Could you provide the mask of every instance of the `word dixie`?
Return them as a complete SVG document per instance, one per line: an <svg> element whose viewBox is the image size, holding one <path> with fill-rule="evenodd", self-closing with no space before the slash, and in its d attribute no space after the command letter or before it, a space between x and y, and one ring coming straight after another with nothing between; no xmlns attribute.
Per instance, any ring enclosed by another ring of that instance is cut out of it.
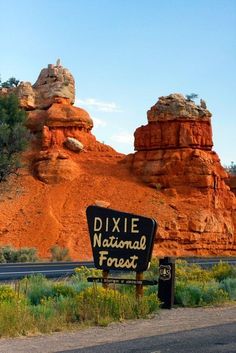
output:
<svg viewBox="0 0 236 353"><path fill-rule="evenodd" d="M120 217L114 218L116 217L111 218L107 217L103 219L99 217L95 217L94 220L94 232L100 231L102 229L106 231L106 232L111 231L112 233L114 232L118 232L118 233L122 232L127 233L127 232L134 233L139 233L138 225L139 219L140 218L131 218L130 220L126 217L121 219Z"/></svg>

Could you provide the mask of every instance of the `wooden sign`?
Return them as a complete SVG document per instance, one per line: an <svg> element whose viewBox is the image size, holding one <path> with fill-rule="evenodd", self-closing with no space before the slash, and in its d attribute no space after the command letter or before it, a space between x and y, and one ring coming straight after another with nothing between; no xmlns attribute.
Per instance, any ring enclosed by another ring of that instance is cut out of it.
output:
<svg viewBox="0 0 236 353"><path fill-rule="evenodd" d="M113 270L131 271L142 272L146 270L150 260L153 247L157 224L155 220L141 216L96 206L89 206L86 211L90 236L94 259L95 267L106 271Z"/></svg>

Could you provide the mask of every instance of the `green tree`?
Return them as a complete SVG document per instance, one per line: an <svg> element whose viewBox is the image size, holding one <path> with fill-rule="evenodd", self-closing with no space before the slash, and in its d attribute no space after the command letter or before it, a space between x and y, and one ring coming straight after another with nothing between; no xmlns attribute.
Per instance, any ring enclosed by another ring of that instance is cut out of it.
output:
<svg viewBox="0 0 236 353"><path fill-rule="evenodd" d="M233 175L236 175L236 164L232 161L231 160L231 165L226 167L227 172Z"/></svg>
<svg viewBox="0 0 236 353"><path fill-rule="evenodd" d="M0 78L0 87L5 88L17 87L20 81L18 80L14 77L10 77L7 81L3 82L2 83Z"/></svg>
<svg viewBox="0 0 236 353"><path fill-rule="evenodd" d="M26 117L26 113L19 108L18 100L15 95L12 94L8 96L0 97L0 182L7 179L10 174L17 173L18 168L21 166L20 161L20 153L26 149L29 138L29 133L25 126Z"/></svg>
<svg viewBox="0 0 236 353"><path fill-rule="evenodd" d="M190 93L192 94L186 94L186 99L189 101L194 101L194 99L198 98L198 94L194 93Z"/></svg>

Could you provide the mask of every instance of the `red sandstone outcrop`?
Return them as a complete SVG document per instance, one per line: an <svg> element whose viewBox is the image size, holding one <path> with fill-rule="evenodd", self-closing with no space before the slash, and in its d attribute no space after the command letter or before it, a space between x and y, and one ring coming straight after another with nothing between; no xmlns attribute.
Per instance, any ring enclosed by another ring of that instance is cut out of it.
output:
<svg viewBox="0 0 236 353"><path fill-rule="evenodd" d="M193 187L200 189L224 189L228 192L228 188L224 182L228 175L220 163L219 157L212 149L213 144L212 139L211 114L207 109L197 105L194 102L186 100L181 94L172 94L166 97L161 97L157 103L147 112L148 125L139 127L135 132L135 147L136 153L128 157L129 162L133 171L142 178L142 180L150 184L159 184L162 189L170 188L187 189Z"/></svg>
<svg viewBox="0 0 236 353"><path fill-rule="evenodd" d="M139 127L135 132L135 148L137 152L126 157L125 161L133 172L143 181L149 185L163 191L164 194L173 198L173 207L177 210L178 198L185 204L185 212L176 212L176 217L161 224L156 241L157 248L168 247L173 250L175 246L185 243L197 252L202 253L210 251L209 246L213 246L217 251L232 247L236 240L235 232L236 228L236 199L226 182L228 174L221 165L219 157L212 149L213 144L212 139L211 114L203 103L199 106L193 102L185 99L181 94L172 94L166 97L161 97L157 103L147 112L148 125ZM191 211L187 204L193 206Z"/></svg>
<svg viewBox="0 0 236 353"><path fill-rule="evenodd" d="M228 181L227 179L227 183L229 186L231 191L236 195L236 175L234 174L230 174L229 177Z"/></svg>
<svg viewBox="0 0 236 353"><path fill-rule="evenodd" d="M58 59L58 61L56 65L49 64L47 68L42 69L39 76L37 80L33 86L35 93L35 107L41 109L45 109L51 106L55 101L59 97L63 98L67 98L72 105L75 99L75 84L74 79L72 75L69 70L63 67Z"/></svg>
<svg viewBox="0 0 236 353"><path fill-rule="evenodd" d="M69 104L74 104L75 98L75 84L74 79L72 75L69 70L65 68L60 64L60 60L57 60L57 65L49 64L47 68L42 69L37 80L32 86L30 82L21 82L17 87L5 88L0 89L0 94L2 95L11 93L15 93L18 97L20 106L26 110L43 109L47 109L54 103L58 101L58 97L67 99L69 102Z"/></svg>
<svg viewBox="0 0 236 353"><path fill-rule="evenodd" d="M48 256L50 248L55 244L68 247L74 259L91 259L92 255L85 213L86 206L96 203L102 206L151 217L158 221L158 228L154 248L154 256L189 256L236 255L236 198L225 183L228 176L223 168L217 155L212 149L211 115L203 101L199 106L178 94L163 97L148 111L148 124L137 129L135 133L135 147L137 152L126 157L124 164L116 163L123 157L110 147L98 142L91 132L93 123L89 115L85 110L73 106L74 92L72 75L58 63L43 70L36 84L22 83L16 88L0 90L0 94L16 93L20 99L21 106L28 111L27 125L34 136L32 149L25 154L25 160L33 160L31 174L21 169L22 175L2 187L0 210L0 245L12 244L17 247L30 246L38 247L41 256ZM65 146L68 139L76 139L83 150L74 152ZM234 191L233 179L229 179L229 184ZM145 182L155 188L147 187ZM65 80L69 76L70 84Z"/></svg>
<svg viewBox="0 0 236 353"><path fill-rule="evenodd" d="M58 60L56 65L49 64L47 68L42 69L36 82L32 85L28 82L21 82L16 88L2 89L0 94L4 94L15 93L18 97L20 106L28 112L27 126L34 136L35 147L37 146L33 162L33 174L40 180L46 183L59 183L67 180L71 181L79 175L79 166L73 160L73 155L69 154L65 157L65 150L68 151L68 139L73 139L77 146L81 145L84 147L76 150L69 147L69 149L75 153L94 150L104 152L113 152L114 150L108 146L98 142L91 132L93 126L93 122L90 116L84 109L73 106L75 98L75 83L72 74L60 64L60 60Z"/></svg>

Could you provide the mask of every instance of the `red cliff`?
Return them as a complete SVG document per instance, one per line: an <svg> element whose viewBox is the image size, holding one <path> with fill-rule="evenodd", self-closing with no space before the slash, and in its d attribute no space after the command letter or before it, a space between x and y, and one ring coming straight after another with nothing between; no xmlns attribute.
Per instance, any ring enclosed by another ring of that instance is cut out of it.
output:
<svg viewBox="0 0 236 353"><path fill-rule="evenodd" d="M85 213L86 207L99 200L100 204L109 204L111 208L155 218L159 224L153 254L170 256L217 255L236 255L236 198L226 183L228 176L221 164L218 156L212 149L211 115L203 100L199 106L178 94L162 97L148 112L148 124L137 129L135 133L135 153L125 157L108 146L98 142L92 132L93 122L86 110L74 106L75 93L73 76L58 61L56 65L50 65L42 70L35 84L23 82L16 88L10 90L17 94L21 105L28 113L27 125L33 135L31 147L24 155L24 167L20 171L20 176L11 178L5 183L0 183L0 245L12 244L17 247L33 246L38 249L41 256L48 256L50 247L56 244L67 247L74 259L91 259L92 256ZM1 89L0 94L8 94L9 90Z"/></svg>

